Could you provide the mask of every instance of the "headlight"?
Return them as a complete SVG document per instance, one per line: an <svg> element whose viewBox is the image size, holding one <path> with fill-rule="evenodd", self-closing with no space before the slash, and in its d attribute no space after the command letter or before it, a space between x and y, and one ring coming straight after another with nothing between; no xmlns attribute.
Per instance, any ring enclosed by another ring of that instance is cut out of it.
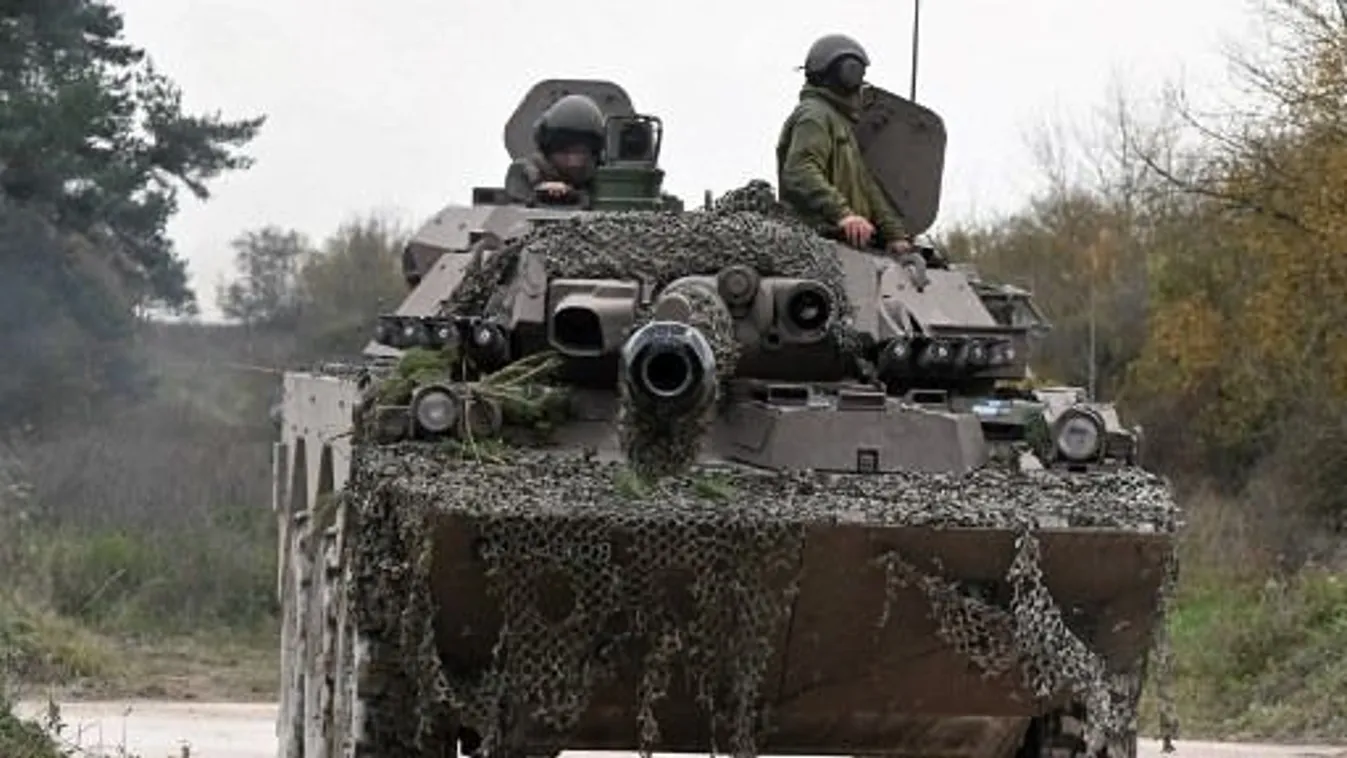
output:
<svg viewBox="0 0 1347 758"><path fill-rule="evenodd" d="M395 343L398 337L400 328L395 318L390 316L379 316L374 329L374 339L377 343L395 348Z"/></svg>
<svg viewBox="0 0 1347 758"><path fill-rule="evenodd" d="M458 408L456 399L448 389L441 386L429 386L418 390L412 401L410 410L418 429L428 433L437 435L446 433L453 428L458 419Z"/></svg>
<svg viewBox="0 0 1347 758"><path fill-rule="evenodd" d="M401 343L400 347L410 348L423 346L429 341L427 331L422 323L412 317L401 320L401 331L399 337Z"/></svg>
<svg viewBox="0 0 1347 758"><path fill-rule="evenodd" d="M471 327L468 336L468 343L464 346L480 371L488 372L507 364L510 358L510 346L509 339L504 329L498 324L487 321L480 321Z"/></svg>
<svg viewBox="0 0 1347 758"><path fill-rule="evenodd" d="M992 346L989 352L989 361L992 365L1001 366L1006 366L1012 364L1016 358L1016 352L1014 344L1009 341L1002 341Z"/></svg>
<svg viewBox="0 0 1347 758"><path fill-rule="evenodd" d="M923 348L917 359L919 365L924 368L929 368L935 366L945 366L952 363L956 357L955 346L951 341L937 339L930 342Z"/></svg>
<svg viewBox="0 0 1347 758"><path fill-rule="evenodd" d="M980 341L975 340L970 342L965 346L964 359L968 365L977 368L982 368L988 365L990 361L990 351L986 344Z"/></svg>
<svg viewBox="0 0 1347 758"><path fill-rule="evenodd" d="M1097 457L1102 445L1104 431L1102 422L1089 412L1079 409L1071 409L1066 411L1058 421L1055 442L1057 449L1063 457L1071 461L1082 462Z"/></svg>
<svg viewBox="0 0 1347 758"><path fill-rule="evenodd" d="M758 290L760 278L756 270L742 265L735 265L723 269L717 276L717 291L729 307L741 307L746 306L752 302Z"/></svg>
<svg viewBox="0 0 1347 758"><path fill-rule="evenodd" d="M430 347L436 348L457 347L458 333L455 323L449 318L424 318L422 322L428 331Z"/></svg>

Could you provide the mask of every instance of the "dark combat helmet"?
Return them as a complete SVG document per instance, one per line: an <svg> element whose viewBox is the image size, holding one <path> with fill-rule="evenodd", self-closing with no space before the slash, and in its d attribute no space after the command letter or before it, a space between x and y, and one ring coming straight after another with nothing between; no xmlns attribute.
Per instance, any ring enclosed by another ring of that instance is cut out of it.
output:
<svg viewBox="0 0 1347 758"><path fill-rule="evenodd" d="M584 95L572 94L561 98L546 110L535 125L534 132L535 143L545 154L578 143L584 144L597 153L602 149L605 136L605 116L594 100Z"/></svg>
<svg viewBox="0 0 1347 758"><path fill-rule="evenodd" d="M847 35L831 34L820 38L812 44L806 56L804 70L807 75L821 76L838 60L847 56L854 56L867 67L870 63L867 53L857 41Z"/></svg>

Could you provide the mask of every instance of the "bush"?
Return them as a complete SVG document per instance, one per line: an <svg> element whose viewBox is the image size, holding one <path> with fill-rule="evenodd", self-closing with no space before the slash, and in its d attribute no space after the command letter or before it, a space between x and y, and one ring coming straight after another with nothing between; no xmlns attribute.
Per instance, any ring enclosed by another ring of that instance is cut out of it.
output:
<svg viewBox="0 0 1347 758"><path fill-rule="evenodd" d="M12 706L0 692L0 754L8 758L68 758L69 753L60 749L55 740L40 724L20 718L12 712Z"/></svg>
<svg viewBox="0 0 1347 758"><path fill-rule="evenodd" d="M256 529L241 530L227 528L190 530L69 532L52 536L44 567L51 605L59 613L109 630L172 633L202 628L254 629L275 616L275 541Z"/></svg>

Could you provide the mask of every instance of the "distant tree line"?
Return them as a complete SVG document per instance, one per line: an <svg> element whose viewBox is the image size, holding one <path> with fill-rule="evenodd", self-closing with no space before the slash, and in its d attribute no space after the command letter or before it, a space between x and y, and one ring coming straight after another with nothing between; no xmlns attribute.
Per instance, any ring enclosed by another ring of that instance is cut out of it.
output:
<svg viewBox="0 0 1347 758"><path fill-rule="evenodd" d="M377 314L393 310L408 291L400 270L400 255L408 235L399 222L374 212L349 219L317 246L300 232L269 226L239 234L233 241L235 277L217 287L217 301L225 316L249 329L294 334L302 353L337 357L357 354L370 338Z"/></svg>

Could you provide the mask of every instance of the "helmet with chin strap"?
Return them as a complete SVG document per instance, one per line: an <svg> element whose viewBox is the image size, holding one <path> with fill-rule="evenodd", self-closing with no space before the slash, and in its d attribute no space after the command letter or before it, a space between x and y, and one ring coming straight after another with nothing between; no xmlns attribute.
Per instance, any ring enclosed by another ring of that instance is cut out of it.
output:
<svg viewBox="0 0 1347 758"><path fill-rule="evenodd" d="M812 44L807 54L803 67L808 81L819 84L831 83L846 91L853 91L860 87L870 61L865 50L855 39L843 34L830 34L820 38Z"/></svg>

